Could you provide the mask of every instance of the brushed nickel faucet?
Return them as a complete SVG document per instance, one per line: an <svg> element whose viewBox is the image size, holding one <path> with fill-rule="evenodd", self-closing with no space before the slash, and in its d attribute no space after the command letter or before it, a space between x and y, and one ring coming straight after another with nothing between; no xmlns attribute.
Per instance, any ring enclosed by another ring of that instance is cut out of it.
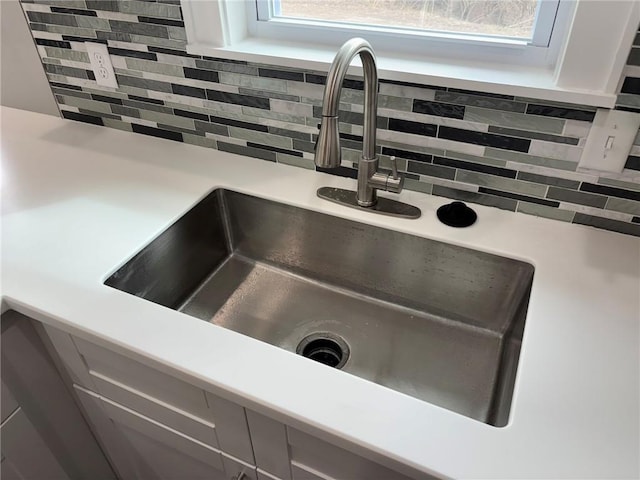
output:
<svg viewBox="0 0 640 480"><path fill-rule="evenodd" d="M362 208L383 214L408 218L418 218L421 213L419 209L408 204L377 196L377 189L400 194L404 183L404 177L398 174L396 158L391 156L392 172L382 172L378 170L379 160L376 154L376 132L378 79L375 55L370 44L362 38L353 38L344 43L337 53L328 73L325 87L320 130L316 145L314 161L317 166L324 168L338 168L341 163L341 153L338 116L340 95L344 78L351 62L357 54L361 57L364 74L364 101L363 150L358 165L357 192L329 187L322 187L317 191L318 196L333 202L356 208Z"/></svg>

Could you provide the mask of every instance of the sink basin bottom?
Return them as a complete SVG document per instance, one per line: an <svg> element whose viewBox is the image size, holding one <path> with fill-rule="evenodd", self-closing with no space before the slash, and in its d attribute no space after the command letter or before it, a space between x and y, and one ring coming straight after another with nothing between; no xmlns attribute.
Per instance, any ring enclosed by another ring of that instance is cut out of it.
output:
<svg viewBox="0 0 640 480"><path fill-rule="evenodd" d="M231 255L177 310L293 352L304 338L313 333L328 332L343 337L350 349L350 355L342 370L410 395L453 410L484 422L489 421L491 400L498 380L497 370L493 367L500 361L502 346L501 338L495 333L378 300L325 284L237 255Z"/></svg>

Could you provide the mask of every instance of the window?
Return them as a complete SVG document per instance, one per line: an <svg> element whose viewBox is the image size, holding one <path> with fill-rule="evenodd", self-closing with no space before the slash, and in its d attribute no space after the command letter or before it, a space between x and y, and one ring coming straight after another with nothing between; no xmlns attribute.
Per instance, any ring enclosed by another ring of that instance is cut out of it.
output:
<svg viewBox="0 0 640 480"><path fill-rule="evenodd" d="M314 70L327 70L339 46L353 36L365 37L376 50L380 77L392 80L445 86L611 108L615 103L616 91L629 49L640 22L640 3L622 0L201 0L181 0L184 14L190 53ZM413 24L409 24L402 18L413 18Z"/></svg>
<svg viewBox="0 0 640 480"><path fill-rule="evenodd" d="M447 36L469 41L513 42L545 47L549 44L560 0L321 0L256 0L257 20L277 23L281 25L296 24L306 27L312 25L324 26L330 28L351 28L355 34L359 30L368 32L391 31L398 35L417 36L425 40L430 37Z"/></svg>
<svg viewBox="0 0 640 480"><path fill-rule="evenodd" d="M255 0L250 5L249 34L255 37L283 41L312 43L321 39L332 38L336 46L355 36L365 37L378 52L424 55L434 58L489 61L493 62L505 59L510 64L549 66L555 64L571 7L570 3L565 3L565 14L556 21L560 0L311 0Z"/></svg>

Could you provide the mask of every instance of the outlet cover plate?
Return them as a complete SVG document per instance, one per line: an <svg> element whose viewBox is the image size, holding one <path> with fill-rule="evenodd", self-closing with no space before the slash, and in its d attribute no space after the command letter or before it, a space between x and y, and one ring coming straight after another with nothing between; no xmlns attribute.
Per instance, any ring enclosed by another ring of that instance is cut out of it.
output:
<svg viewBox="0 0 640 480"><path fill-rule="evenodd" d="M113 67L108 50L106 45L95 43L85 42L90 61L96 80L99 85L115 88L118 88L118 85Z"/></svg>

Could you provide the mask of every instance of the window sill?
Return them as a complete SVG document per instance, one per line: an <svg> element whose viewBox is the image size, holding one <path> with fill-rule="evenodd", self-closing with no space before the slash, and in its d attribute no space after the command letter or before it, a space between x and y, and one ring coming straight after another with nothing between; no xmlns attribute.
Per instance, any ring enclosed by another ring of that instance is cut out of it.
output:
<svg viewBox="0 0 640 480"><path fill-rule="evenodd" d="M508 95L598 107L611 108L615 105L616 95L599 91L568 89L557 86L553 70L520 66L506 67L502 65L494 65L486 62L474 64L451 61L444 62L409 56L388 55L381 51L376 51L379 75L382 79ZM269 64L292 68L320 71L327 71L336 53L336 48L320 45L298 44L268 40L248 38L229 47L215 48L207 45L189 44L186 50L191 54ZM349 72L359 76L363 70L358 66L353 66Z"/></svg>

